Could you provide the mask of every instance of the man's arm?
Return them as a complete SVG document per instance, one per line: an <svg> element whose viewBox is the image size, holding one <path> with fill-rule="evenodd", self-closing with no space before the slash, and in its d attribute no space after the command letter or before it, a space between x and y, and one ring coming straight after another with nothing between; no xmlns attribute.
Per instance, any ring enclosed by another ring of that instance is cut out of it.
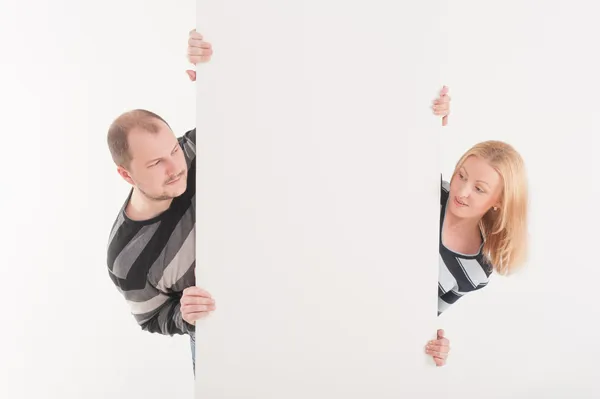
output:
<svg viewBox="0 0 600 399"><path fill-rule="evenodd" d="M194 326L186 322L182 317L180 300L181 296L176 294L170 295L163 292L147 281L144 288L140 289L129 287L128 281L120 279L109 270L109 275L119 291L125 298L136 321L144 331L166 335L181 335L186 334L195 330Z"/></svg>

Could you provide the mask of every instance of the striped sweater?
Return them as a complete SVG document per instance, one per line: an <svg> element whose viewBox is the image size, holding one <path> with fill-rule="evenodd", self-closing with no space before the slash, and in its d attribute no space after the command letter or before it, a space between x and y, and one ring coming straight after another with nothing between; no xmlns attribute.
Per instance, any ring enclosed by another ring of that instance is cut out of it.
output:
<svg viewBox="0 0 600 399"><path fill-rule="evenodd" d="M447 181L441 180L440 217L439 250L438 304L438 316L465 294L485 287L488 283L493 268L485 260L482 252L483 244L480 247L477 253L469 254L464 254L453 251L445 247L442 241L442 229L449 200L449 190L450 186Z"/></svg>
<svg viewBox="0 0 600 399"><path fill-rule="evenodd" d="M119 292L124 296L135 319L143 330L166 335L182 335L194 332L195 328L183 320L180 310L180 299L185 288L195 285L195 193L196 175L195 171L196 139L196 130L192 129L178 139L188 166L187 189L183 194L173 200L169 209L154 218L143 221L132 221L124 212L131 196L132 190L121 208L111 229L108 245L107 262L109 275Z"/></svg>
<svg viewBox="0 0 600 399"><path fill-rule="evenodd" d="M119 292L123 295L135 319L143 330L166 335L193 334L195 327L182 320L179 301L185 288L196 285L195 276L195 242L196 128L179 138L188 166L187 190L180 196L174 199L169 209L160 215L145 221L132 221L124 212L131 195L131 191L121 208L112 227L108 241L107 260L109 276ZM442 244L440 228L438 298L438 316L465 294L485 286L491 273L488 265L484 262L481 250L476 254L460 254L449 250ZM442 180L440 211L440 227L442 227L449 195L449 184Z"/></svg>

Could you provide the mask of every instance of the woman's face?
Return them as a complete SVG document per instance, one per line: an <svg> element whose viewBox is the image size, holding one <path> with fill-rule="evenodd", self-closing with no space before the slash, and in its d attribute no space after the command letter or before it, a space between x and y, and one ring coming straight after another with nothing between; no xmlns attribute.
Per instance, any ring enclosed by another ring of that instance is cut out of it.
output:
<svg viewBox="0 0 600 399"><path fill-rule="evenodd" d="M495 206L500 207L499 201L502 193L502 180L500 175L486 161L475 156L471 156L467 158L450 183L450 188L449 209L455 216L463 218L479 218L485 214L491 207Z"/></svg>

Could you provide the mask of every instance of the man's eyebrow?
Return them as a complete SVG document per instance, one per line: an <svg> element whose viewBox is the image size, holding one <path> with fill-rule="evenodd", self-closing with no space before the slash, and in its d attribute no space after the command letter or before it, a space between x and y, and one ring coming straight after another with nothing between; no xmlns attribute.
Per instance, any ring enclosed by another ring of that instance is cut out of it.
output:
<svg viewBox="0 0 600 399"><path fill-rule="evenodd" d="M148 161L146 164L149 164L161 159L163 158L161 157L157 158L156 158ZM175 151L179 146L179 143L177 143L173 148L171 152L171 153Z"/></svg>

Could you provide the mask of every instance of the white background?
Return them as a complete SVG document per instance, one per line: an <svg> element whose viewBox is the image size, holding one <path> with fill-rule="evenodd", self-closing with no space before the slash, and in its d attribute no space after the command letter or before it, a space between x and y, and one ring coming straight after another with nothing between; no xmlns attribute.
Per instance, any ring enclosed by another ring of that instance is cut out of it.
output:
<svg viewBox="0 0 600 399"><path fill-rule="evenodd" d="M105 267L105 248L108 231L129 187L115 173L104 139L110 121L125 109L144 107L160 112L181 133L195 124L195 86L187 82L185 51L188 30L197 23L193 1L171 3L142 1L86 3L62 1L51 2L2 1L0 28L2 47L0 70L4 184L0 203L5 212L2 246L3 298L0 385L9 397L79 398L192 396L193 386L187 339L155 336L139 331L124 302L111 285ZM448 83L453 98L450 125L442 131L441 169L447 176L460 153L477 141L491 138L507 140L519 148L527 161L531 184L531 259L525 271L510 279L496 277L487 289L464 298L437 321L451 339L452 351L447 367L436 370L436 377L421 381L423 386L434 385L449 398L593 398L599 395L594 383L598 368L596 282L600 276L597 257L598 195L598 104L597 9L591 1L513 1L500 3L460 1L447 6L441 41L449 47L439 59L442 79L432 82L432 89ZM270 15L255 9L256 25ZM260 43L248 36L248 45L265 52Z"/></svg>
<svg viewBox="0 0 600 399"><path fill-rule="evenodd" d="M85 2L60 0L56 1L2 1L0 29L2 44L0 75L0 96L2 100L2 156L3 183L1 201L4 213L2 248L2 310L0 353L0 396L4 398L28 398L77 399L193 397L193 378L189 341L184 337L170 338L141 332L123 299L112 284L106 268L106 247L109 231L130 186L118 176L106 144L107 127L121 112L134 108L148 108L164 116L179 135L195 125L195 90L184 70L189 67L186 58L188 32L195 27L195 2L191 0L172 3L144 0Z"/></svg>

